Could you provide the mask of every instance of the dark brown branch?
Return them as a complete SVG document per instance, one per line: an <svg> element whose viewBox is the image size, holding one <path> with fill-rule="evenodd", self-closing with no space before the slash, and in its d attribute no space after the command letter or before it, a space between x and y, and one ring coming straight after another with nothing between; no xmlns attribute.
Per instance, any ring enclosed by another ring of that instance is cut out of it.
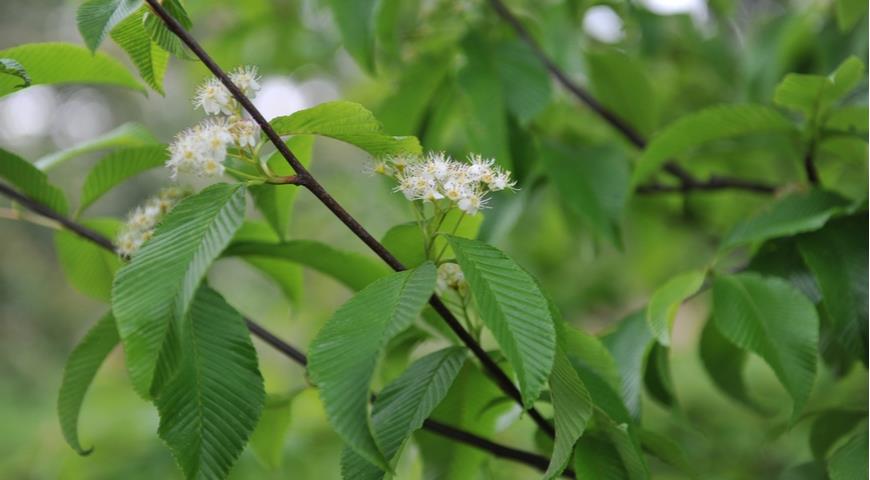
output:
<svg viewBox="0 0 870 480"><path fill-rule="evenodd" d="M707 181L696 181L684 182L678 185L669 185L657 183L653 183L637 186L636 192L643 194L670 193L678 192L683 193L691 191L715 191L738 188L749 192L763 194L770 194L775 191L775 187L761 182L757 182L733 178L725 178L713 176Z"/></svg>
<svg viewBox="0 0 870 480"><path fill-rule="evenodd" d="M810 140L810 141L804 156L803 162L807 180L813 185L819 185L819 174L814 162L814 158L816 146L815 138Z"/></svg>
<svg viewBox="0 0 870 480"><path fill-rule="evenodd" d="M489 0L490 5L503 20L510 25L515 32L532 50L534 54L550 73L559 83L620 133L631 143L639 149L644 149L648 143L644 136L627 122L602 104L580 85L575 82L551 59L526 28L501 0ZM706 182L697 180L693 175L674 161L667 161L664 166L664 170L679 180L684 186L682 191L695 190L710 190L733 189L746 190L759 193L772 193L774 189L766 185L737 178L727 177L717 177ZM650 190L649 186L639 188L639 190ZM715 184L715 188L703 187Z"/></svg>
<svg viewBox="0 0 870 480"><path fill-rule="evenodd" d="M405 270L405 266L379 242L351 215L347 212L303 166L267 121L251 102L181 24L166 11L157 0L147 0L154 13L163 20L169 30L181 39L185 44L222 83L259 126L264 133L294 170L304 186L363 242L395 271ZM470 350L481 363L485 371L499 386L504 392L522 406L522 399L519 391L510 379L477 342L462 326L458 320L434 294L430 300L431 306L439 313L451 329ZM555 433L553 427L534 407L527 411L534 422L552 438Z"/></svg>
<svg viewBox="0 0 870 480"><path fill-rule="evenodd" d="M526 464L540 470L546 470L548 463L548 459L540 455L502 445L463 430L430 419L425 421L424 428L434 433L481 450L488 452L497 457ZM67 218L51 209L21 194L0 182L0 193L32 211L57 222L83 238L113 253L116 251L112 241L101 234ZM278 337L251 319L243 318L250 332L261 340L304 368L307 364L307 356L301 351ZM568 468L563 475L569 478L575 478L575 473Z"/></svg>

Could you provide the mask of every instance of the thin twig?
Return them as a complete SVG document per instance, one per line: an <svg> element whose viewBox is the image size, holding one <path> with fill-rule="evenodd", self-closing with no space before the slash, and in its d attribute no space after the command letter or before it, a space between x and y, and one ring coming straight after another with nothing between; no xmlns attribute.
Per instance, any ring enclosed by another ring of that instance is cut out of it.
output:
<svg viewBox="0 0 870 480"><path fill-rule="evenodd" d="M182 25L164 9L158 0L146 0L152 10L166 25L203 63L222 83L259 126L266 136L291 166L307 189L377 255L395 271L406 270L405 266L378 241L351 215L345 210L305 168L259 111ZM522 398L518 389L507 375L472 336L463 327L437 296L433 295L430 299L430 304L462 342L469 348L482 365L486 373L495 381L502 391L522 406ZM528 410L529 415L538 426L551 437L555 436L554 427L533 407Z"/></svg>
<svg viewBox="0 0 870 480"><path fill-rule="evenodd" d="M766 194L770 194L775 191L775 187L764 183L731 178L725 178L713 176L707 181L693 181L676 185L670 185L658 183L651 183L638 186L636 190L640 194L672 193L676 192L683 193L694 190L707 191L715 191L733 189L739 183L742 190L753 193Z"/></svg>
<svg viewBox="0 0 870 480"><path fill-rule="evenodd" d="M489 0L490 5L503 20L510 25L515 32L532 50L534 54L556 80L565 88L620 133L631 143L639 149L644 149L647 144L646 138L626 121L603 105L581 86L575 82L551 59L526 28L501 0ZM689 172L674 161L667 161L664 166L664 170L679 180L683 185L682 191L697 190L710 190L733 189L744 190L760 193L771 193L775 190L768 185L738 178L719 176L714 183L712 178L708 181L699 181ZM642 186L638 190L658 191L655 186ZM681 191L670 189L666 191Z"/></svg>
<svg viewBox="0 0 870 480"><path fill-rule="evenodd" d="M499 444L474 434L430 419L424 423L424 428L434 433L478 449L488 452L497 457L526 464L536 469L543 470L547 468L548 462L547 458L533 453ZM85 239L111 252L115 252L114 246L108 238L74 221L70 220L51 209L10 188L4 184L0 182L0 194L4 195L28 209L56 222ZM243 318L250 332L261 340L301 366L307 366L307 357L302 351L282 340L265 328L249 318ZM569 478L575 478L575 473L567 468L563 475Z"/></svg>

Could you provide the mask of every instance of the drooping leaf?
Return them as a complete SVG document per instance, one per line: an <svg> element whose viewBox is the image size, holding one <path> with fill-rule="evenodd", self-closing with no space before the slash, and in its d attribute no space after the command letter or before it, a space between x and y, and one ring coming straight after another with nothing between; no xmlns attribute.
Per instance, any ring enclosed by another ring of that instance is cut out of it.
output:
<svg viewBox="0 0 870 480"><path fill-rule="evenodd" d="M281 185L263 184L249 188L257 207L277 234L280 240L287 240L292 210L299 188L292 185ZM301 135L290 138L286 143L288 147L305 167L310 166L314 136ZM294 171L279 152L275 152L268 160L269 167L274 174L286 176L293 175Z"/></svg>
<svg viewBox="0 0 870 480"><path fill-rule="evenodd" d="M670 368L670 348L663 346L657 342L653 342L645 363L644 382L647 391L651 397L666 407L672 407L677 405L677 401Z"/></svg>
<svg viewBox="0 0 870 480"><path fill-rule="evenodd" d="M68 211L68 204L63 191L49 183L46 175L29 162L11 152L0 148L0 178L8 182L26 196L62 215L66 215Z"/></svg>
<svg viewBox="0 0 870 480"><path fill-rule="evenodd" d="M448 347L425 356L416 361L398 378L386 386L375 400L372 413L372 422L375 439L388 461L394 464L403 445L413 432L421 428L424 422L446 395L463 365L468 354L463 347ZM386 473L365 460L346 446L341 457L342 476L346 479L361 480L381 480Z"/></svg>
<svg viewBox="0 0 870 480"><path fill-rule="evenodd" d="M604 336L601 340L611 353L617 364L621 379L621 395L625 405L632 416L636 418L640 416L640 397L644 373L646 369L646 360L654 340L652 334L646 324L643 311L638 311L628 316L622 320L614 331Z"/></svg>
<svg viewBox="0 0 870 480"><path fill-rule="evenodd" d="M129 148L117 150L103 157L89 172L82 187L80 205L78 211L82 212L102 196L116 186L133 176L156 167L163 165L167 157L166 147L159 145Z"/></svg>
<svg viewBox="0 0 870 480"><path fill-rule="evenodd" d="M632 185L636 186L661 168L668 159L685 152L689 149L711 141L744 135L764 133L787 133L793 131L794 127L790 121L775 110L767 107L747 104L748 105L726 105L708 108L682 117L659 132L649 143L636 164L632 177Z"/></svg>
<svg viewBox="0 0 870 480"><path fill-rule="evenodd" d="M374 32L375 24L374 15L378 0L329 0L335 21L342 35L344 47L363 69L372 74L375 69L375 36Z"/></svg>
<svg viewBox="0 0 870 480"><path fill-rule="evenodd" d="M242 223L245 211L245 191L242 185L215 184L192 196L185 198L168 214L157 228L152 239L144 244L131 261L117 272L112 293L112 306L124 347L128 370L135 390L146 399L153 394L152 387L158 356L171 322L180 320L187 312L199 285L212 261L218 257Z"/></svg>
<svg viewBox="0 0 870 480"><path fill-rule="evenodd" d="M21 84L14 87L16 88L26 88L32 84L32 80L24 67L18 61L8 58L0 58L0 74L12 75L19 78L24 82Z"/></svg>
<svg viewBox="0 0 870 480"><path fill-rule="evenodd" d="M744 380L743 373L747 358L747 351L737 347L722 335L711 320L706 323L702 333L699 345L699 354L705 369L713 382L723 393L755 410L760 410L758 404L750 397Z"/></svg>
<svg viewBox="0 0 870 480"><path fill-rule="evenodd" d="M852 56L846 59L830 76L790 73L778 84L774 93L774 102L784 107L801 112L808 116L812 116L827 109L831 105L855 88L862 77L864 72L864 64L856 57Z"/></svg>
<svg viewBox="0 0 870 480"><path fill-rule="evenodd" d="M257 355L242 317L216 292L205 286L198 289L180 326L180 359L175 373L160 391L155 401L160 417L159 436L166 442L187 478L225 478L247 443L259 420L265 396L262 378L258 369Z"/></svg>
<svg viewBox="0 0 870 480"><path fill-rule="evenodd" d="M282 455L286 434L291 422L291 411L294 399L301 390L289 394L281 395L267 394L259 421L250 438L250 446L260 462L270 469L278 469L282 464Z"/></svg>
<svg viewBox="0 0 870 480"><path fill-rule="evenodd" d="M547 71L528 45L517 39L513 39L497 43L492 50L495 67L502 85L507 109L523 124L529 122L547 106L551 98L551 80Z"/></svg>
<svg viewBox="0 0 870 480"><path fill-rule="evenodd" d="M76 20L79 31L86 44L92 52L96 50L105 38L115 27L131 15L142 6L143 0L87 0L77 9Z"/></svg>
<svg viewBox="0 0 870 480"><path fill-rule="evenodd" d="M382 127L372 113L359 104L345 101L332 101L311 108L299 111L287 116L276 117L269 122L280 136L309 134L330 137L356 146L376 157L387 155L420 154L422 149L416 137L407 136L403 137L389 135L383 132Z"/></svg>
<svg viewBox="0 0 870 480"><path fill-rule="evenodd" d="M830 318L836 338L857 358L866 364L868 351L868 224L866 212L861 214L833 220L822 229L798 237L799 250L804 260L815 276L822 293L822 302Z"/></svg>
<svg viewBox="0 0 870 480"><path fill-rule="evenodd" d="M646 320L657 341L665 346L670 345L670 333L678 310L683 301L698 291L702 285L706 275L705 271L691 271L674 277L656 290L650 298L646 311Z"/></svg>
<svg viewBox="0 0 870 480"><path fill-rule="evenodd" d="M166 26L165 22L153 13L149 12L144 17L144 23L145 29L149 32L151 39L165 51L170 53L179 58L186 59L194 58L190 53L186 45ZM165 10L185 28L189 30L193 25L185 9L179 0L163 0L161 3Z"/></svg>
<svg viewBox="0 0 870 480"><path fill-rule="evenodd" d="M752 351L762 357L770 366L793 400L792 422L799 415L813 387L816 370L819 322L814 305L804 296L784 280L746 273L715 277L713 284L714 307L713 312L716 327L728 340L740 347Z"/></svg>
<svg viewBox="0 0 870 480"><path fill-rule="evenodd" d="M143 7L119 23L112 29L110 34L113 40L127 53L146 83L158 92L163 94L163 79L168 65L169 53L164 50L151 40L151 36L144 26L144 16L149 11L147 7Z"/></svg>
<svg viewBox="0 0 870 480"><path fill-rule="evenodd" d="M67 230L58 230L54 236L54 241L58 259L61 266L69 283L81 292L91 297L107 302L111 299L112 284L115 272L119 269L122 263L117 254L106 250L85 239ZM121 227L121 223L113 218L94 218L80 221L81 224L111 239L115 239Z"/></svg>
<svg viewBox="0 0 870 480"><path fill-rule="evenodd" d="M868 4L862 0L836 0L836 16L839 29L844 32L851 30L866 13L868 9Z"/></svg>
<svg viewBox="0 0 870 480"><path fill-rule="evenodd" d="M815 458L820 459L825 459L833 446L837 443L838 440L853 430L860 421L867 416L866 412L839 409L823 411L813 422L810 432L809 439L811 450Z"/></svg>
<svg viewBox="0 0 870 480"><path fill-rule="evenodd" d="M691 478L698 478L696 471L697 470L692 464L682 446L664 434L645 429L640 429L638 434L643 448L657 458L687 474Z"/></svg>
<svg viewBox="0 0 870 480"><path fill-rule="evenodd" d="M561 344L557 349L550 379L550 391L554 412L555 434L554 446L549 465L544 475L543 479L550 479L557 478L567 466L571 458L575 444L585 430L592 416L593 406L591 396L582 380L572 365Z"/></svg>
<svg viewBox="0 0 870 480"><path fill-rule="evenodd" d="M800 192L789 195L769 204L763 209L751 217L735 225L723 240L720 249L724 250L743 244L762 241L770 239L819 229L834 215L847 211L850 201L837 194L822 190L815 189L808 192Z"/></svg>
<svg viewBox="0 0 870 480"><path fill-rule="evenodd" d="M656 97L646 70L640 61L616 49L588 51L586 57L589 78L593 94L607 108L636 129L643 135L650 135L657 125L657 108L655 102Z"/></svg>
<svg viewBox="0 0 870 480"><path fill-rule="evenodd" d="M806 265L798 249L796 237L783 237L764 242L755 253L747 266L746 270L758 273L764 276L774 276L786 279L814 303L818 303L822 297L819 287L812 273Z"/></svg>
<svg viewBox="0 0 870 480"><path fill-rule="evenodd" d="M145 93L145 89L126 69L121 63L100 51L94 55L85 48L65 43L34 43L16 46L0 51L0 58L8 58L16 61L29 73L32 85L47 84L68 84L72 83L106 85L129 88ZM19 90L20 79L7 75L0 77L0 97Z"/></svg>
<svg viewBox="0 0 870 480"><path fill-rule="evenodd" d="M389 274L390 270L384 264L369 256L350 252L341 251L322 243L308 240L292 240L281 243L251 242L241 242L231 245L223 255L228 256L239 256L247 259L252 258L264 258L289 260L314 269L332 277L341 282L353 290L360 290L374 281Z"/></svg>
<svg viewBox="0 0 870 480"><path fill-rule="evenodd" d="M561 198L574 213L584 220L595 233L617 246L621 246L620 224L627 195L629 174L628 164L621 151L605 146L575 147L553 146L543 149L542 158L549 177L557 189Z"/></svg>
<svg viewBox="0 0 870 480"><path fill-rule="evenodd" d="M554 322L544 295L533 278L504 253L482 242L448 235L448 243L452 247L469 286L483 322L492 333L517 374L524 406L530 407L540 394L552 370L556 347L556 336Z"/></svg>
<svg viewBox="0 0 870 480"><path fill-rule="evenodd" d="M578 478L585 478L605 480L629 480L629 474L626 470L619 453L610 441L602 434L590 435L580 437L576 445L574 457L574 469Z"/></svg>
<svg viewBox="0 0 870 480"><path fill-rule="evenodd" d="M430 262L412 270L392 274L374 282L362 290L336 311L332 318L325 324L312 343L308 371L317 386L331 425L350 448L364 459L386 471L391 470L383 451L372 434L367 407L371 382L379 355L390 338L411 325L420 313L434 290L435 280L435 268Z"/></svg>
<svg viewBox="0 0 870 480"><path fill-rule="evenodd" d="M87 334L71 353L64 368L63 378L57 401L57 409L63 435L69 445L81 455L87 455L93 450L83 448L78 437L78 419L85 395L94 377L105 359L118 343L119 339L113 316L109 313L103 317L91 328Z"/></svg>
<svg viewBox="0 0 870 480"><path fill-rule="evenodd" d="M864 420L849 440L833 452L828 459L828 473L831 480L851 480L864 479L868 478L868 425L867 420Z"/></svg>
<svg viewBox="0 0 870 480"><path fill-rule="evenodd" d="M69 148L46 155L37 160L34 164L41 170L46 171L66 161L84 154L104 149L119 148L130 148L146 146L154 146L159 144L158 140L143 126L137 123L124 123L118 127L98 137L86 141Z"/></svg>
<svg viewBox="0 0 870 480"><path fill-rule="evenodd" d="M598 337L587 333L568 324L564 324L561 338L564 342L565 352L575 369L581 372L581 376L592 392L593 389L585 378L584 371L594 374L604 386L615 392L619 391L621 387L620 374L616 362L608 349ZM612 416L622 418L622 416Z"/></svg>

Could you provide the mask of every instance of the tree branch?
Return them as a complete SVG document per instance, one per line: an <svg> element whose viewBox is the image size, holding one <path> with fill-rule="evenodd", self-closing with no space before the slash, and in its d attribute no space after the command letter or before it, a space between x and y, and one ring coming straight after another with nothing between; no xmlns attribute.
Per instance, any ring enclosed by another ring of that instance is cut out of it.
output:
<svg viewBox="0 0 870 480"><path fill-rule="evenodd" d="M501 0L489 0L489 4L504 21L509 24L518 36L530 47L537 58L560 84L625 137L628 141L641 150L646 147L647 141L644 136L627 122L602 104L580 85L576 83L550 58L525 27ZM656 184L638 187L638 191L646 193L666 191L713 190L730 189L745 190L758 193L772 193L774 188L766 185L737 178L729 177L714 177L707 181L699 181L688 171L672 160L665 163L664 170L679 180L684 186L680 189L660 190Z"/></svg>
<svg viewBox="0 0 870 480"><path fill-rule="evenodd" d="M434 433L492 454L497 457L525 464L542 471L546 470L549 461L546 457L500 444L474 434L428 418L424 423L423 428ZM56 222L72 232L102 248L115 253L115 248L110 239L70 219L18 192L0 182L0 193L26 208ZM249 318L244 318L245 323L252 334L304 368L307 364L307 356L302 351L282 340L265 328ZM574 472L567 468L563 475L569 478L575 478Z"/></svg>
<svg viewBox="0 0 870 480"><path fill-rule="evenodd" d="M264 133L293 169L304 186L363 242L395 271L405 270L405 266L379 242L351 215L345 210L305 168L259 111L182 25L164 9L158 0L146 0L152 10L166 25L203 63L222 83L259 126ZM472 352L488 374L504 392L522 406L522 399L519 391L511 380L470 334L462 326L458 320L434 294L429 303L441 316L451 329ZM552 438L555 434L554 427L533 407L527 411L534 422Z"/></svg>
<svg viewBox="0 0 870 480"><path fill-rule="evenodd" d="M691 191L716 191L730 189L738 189L753 193L766 194L770 194L775 191L775 187L766 183L727 177L712 176L709 180L705 181L692 180L687 182L685 181L679 185L670 185L658 183L652 183L638 186L636 192L643 194L670 193L678 192L683 193Z"/></svg>

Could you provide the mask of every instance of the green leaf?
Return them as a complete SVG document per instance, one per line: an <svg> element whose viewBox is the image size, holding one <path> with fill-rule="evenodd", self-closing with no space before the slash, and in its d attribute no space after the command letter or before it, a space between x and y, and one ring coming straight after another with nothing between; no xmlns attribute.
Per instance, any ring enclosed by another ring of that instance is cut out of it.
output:
<svg viewBox="0 0 870 480"><path fill-rule="evenodd" d="M445 396L465 362L467 351L461 347L448 347L425 356L416 361L399 377L385 387L375 400L372 413L372 422L375 439L389 462L395 464L402 446L412 433L422 427L424 422ZM341 466L343 478L357 480L381 480L385 473L355 453L352 449L345 447L342 453Z"/></svg>
<svg viewBox="0 0 870 480"><path fill-rule="evenodd" d="M356 146L376 157L387 155L416 154L422 153L422 149L416 137L407 136L403 137L389 135L383 132L382 127L372 113L359 104L345 101L334 101L321 104L312 108L301 110L287 116L276 117L269 122L280 136L308 134L330 137Z"/></svg>
<svg viewBox="0 0 870 480"><path fill-rule="evenodd" d="M450 66L449 56L441 55L428 55L422 57L402 70L400 79L392 94L387 97L379 106L377 110L377 116L383 123L385 130L399 135L413 135L418 131L427 109L437 88L442 84Z"/></svg>
<svg viewBox="0 0 870 480"><path fill-rule="evenodd" d="M504 92L507 109L523 124L528 123L548 105L551 99L551 80L549 74L527 43L516 39L499 42L492 50L494 65Z"/></svg>
<svg viewBox="0 0 870 480"><path fill-rule="evenodd" d="M433 265L429 263L412 270L392 274L374 282L362 290L336 311L332 318L325 324L312 343L308 369L313 380L318 387L329 421L338 434L353 451L369 462L387 471L392 470L370 429L367 408L371 383L378 359L384 347L391 338L412 324L422 310L434 290L436 273Z"/></svg>
<svg viewBox="0 0 870 480"><path fill-rule="evenodd" d="M267 467L274 470L281 467L283 458L282 454L287 430L290 426L293 400L303 390L299 390L290 394L282 395L267 394L262 412L256 427L250 438L250 445L257 458Z"/></svg>
<svg viewBox="0 0 870 480"><path fill-rule="evenodd" d="M659 132L650 142L636 164L632 177L632 186L636 186L660 169L668 159L707 142L744 135L767 133L788 133L794 131L794 126L786 117L771 108L758 105L725 105L708 108L682 117Z"/></svg>
<svg viewBox="0 0 870 480"><path fill-rule="evenodd" d="M379 2L375 0L330 0L333 16L342 35L344 47L364 70L372 74L375 70L375 56L374 52L375 46L375 24L374 13Z"/></svg>
<svg viewBox="0 0 870 480"><path fill-rule="evenodd" d="M560 340L564 342L565 353L577 370L581 371L585 370L595 374L604 384L615 392L619 391L621 383L620 378L620 373L615 360L607 348L598 337L587 333L566 323L560 333Z"/></svg>
<svg viewBox="0 0 870 480"><path fill-rule="evenodd" d="M792 422L798 417L811 392L816 374L819 322L814 305L806 297L785 281L777 278L767 278L750 273L715 277L713 284L714 307L713 312L716 327L729 340L738 346L756 353L768 363L793 400Z"/></svg>
<svg viewBox="0 0 870 480"><path fill-rule="evenodd" d="M46 171L66 161L88 153L100 150L116 148L130 148L146 146L154 146L159 144L158 140L143 126L137 123L124 123L118 127L98 137L73 146L67 149L55 152L42 157L34 163L41 170Z"/></svg>
<svg viewBox="0 0 870 480"><path fill-rule="evenodd" d="M144 23L145 29L149 32L151 39L165 51L170 53L179 58L187 59L194 58L190 53L186 45L166 26L165 22L153 13L149 12L144 16ZM165 10L174 18L186 29L190 30L192 23L185 9L179 0L163 0L161 3Z"/></svg>
<svg viewBox="0 0 870 480"><path fill-rule="evenodd" d="M118 255L99 246L67 230L58 230L54 236L54 241L58 259L61 266L69 283L81 292L91 297L107 302L111 299L112 284L115 272L120 268L122 263ZM81 224L111 239L115 239L121 227L121 223L117 220L112 218L95 218L80 221Z"/></svg>
<svg viewBox="0 0 870 480"><path fill-rule="evenodd" d="M586 478L600 480L629 480L629 475L616 448L604 435L599 434L591 435L580 437L576 445L574 457L574 468L577 478Z"/></svg>
<svg viewBox="0 0 870 480"><path fill-rule="evenodd" d="M135 390L146 399L154 393L152 389L158 357L170 324L184 318L196 292L212 261L218 257L242 223L245 212L245 188L240 185L215 184L192 196L185 198L168 214L157 228L154 235L116 275L112 293L113 310L124 346L128 370Z"/></svg>
<svg viewBox="0 0 870 480"><path fill-rule="evenodd" d="M81 199L78 211L80 214L102 196L113 188L131 177L146 171L163 165L167 157L166 146L156 145L117 150L105 156L91 169L82 187Z"/></svg>
<svg viewBox="0 0 870 480"><path fill-rule="evenodd" d="M790 73L777 85L773 99L775 104L813 116L819 112L823 111L854 89L863 76L864 70L864 65L856 56L850 56L829 76Z"/></svg>
<svg viewBox="0 0 870 480"><path fill-rule="evenodd" d="M818 303L821 299L821 293L813 275L808 268L800 254L796 240L799 236L785 237L764 242L760 248L756 251L746 269L760 274L764 276L774 276L786 279L814 303Z"/></svg>
<svg viewBox="0 0 870 480"><path fill-rule="evenodd" d="M417 222L407 222L395 226L389 229L380 242L406 266L412 267L424 263L427 259L423 234ZM427 223L430 229L438 233L450 234L459 237L473 239L477 237L480 227L484 220L482 211L472 216L467 215L457 209L452 209L444 217L439 226L435 227L436 219L430 218ZM448 258L453 257L453 252L443 237L439 235L435 239L430 252L436 255L442 252L442 258Z"/></svg>
<svg viewBox="0 0 870 480"><path fill-rule="evenodd" d="M263 184L249 188L258 209L281 240L287 240L292 210L299 188L292 185L281 185ZM311 161L314 136L296 136L289 139L286 143L288 147L305 167L309 166ZM277 175L289 176L295 173L280 153L276 151L268 160L269 168Z"/></svg>
<svg viewBox="0 0 870 480"><path fill-rule="evenodd" d="M682 302L697 292L702 285L706 275L706 271L691 271L672 278L654 292L649 301L646 311L646 320L651 330L659 343L666 346L670 345L670 333L678 310Z"/></svg>
<svg viewBox="0 0 870 480"><path fill-rule="evenodd" d="M809 435L810 446L814 457L818 459L825 459L832 448L840 439L854 429L857 424L863 419L867 417L867 412L835 409L837 410L828 410L820 413L813 423Z"/></svg>
<svg viewBox="0 0 870 480"><path fill-rule="evenodd" d="M131 75L121 63L107 55L99 52L94 55L85 48L65 43L35 43L21 45L0 51L0 58L9 58L18 62L29 73L33 85L46 84L90 84L115 86L133 89L145 93L146 89ZM19 80L10 76L0 76L0 97L19 90L17 84Z"/></svg>
<svg viewBox="0 0 870 480"><path fill-rule="evenodd" d="M617 149L605 146L575 147L553 146L543 149L542 159L548 175L558 191L561 198L574 213L584 220L595 233L616 246L621 246L620 224L628 192L629 168L623 154Z"/></svg>
<svg viewBox="0 0 870 480"><path fill-rule="evenodd" d="M29 162L10 152L0 148L0 178L4 179L28 197L62 215L67 215L68 209L67 201L63 191L49 183L46 175Z"/></svg>
<svg viewBox="0 0 870 480"><path fill-rule="evenodd" d="M81 455L88 455L93 449L84 449L80 444L78 433L78 419L85 395L92 381L101 365L109 354L119 342L114 319L110 313L104 316L91 328L87 334L71 353L64 368L63 378L57 401L57 409L63 435L69 445Z"/></svg>
<svg viewBox="0 0 870 480"><path fill-rule="evenodd" d="M833 216L847 211L851 202L838 194L822 190L814 189L807 192L796 192L767 205L757 213L735 225L722 241L720 250L725 250L743 244L763 241L773 238L782 237L819 229Z"/></svg>
<svg viewBox="0 0 870 480"><path fill-rule="evenodd" d="M647 325L643 311L638 311L628 316L622 320L614 331L602 337L602 341L611 353L616 362L620 373L621 383L620 393L627 409L633 417L640 417L640 397L644 373L646 369L646 361L648 354L654 343L654 339Z"/></svg>
<svg viewBox="0 0 870 480"><path fill-rule="evenodd" d="M867 12L868 8L867 2L860 0L836 0L836 16L839 29L843 32L850 31Z"/></svg>
<svg viewBox="0 0 870 480"><path fill-rule="evenodd" d="M822 229L798 237L798 244L801 255L817 280L823 296L822 303L831 320L835 336L852 354L866 365L868 352L868 222L866 212L857 215L833 220Z"/></svg>
<svg viewBox="0 0 870 480"><path fill-rule="evenodd" d="M301 265L293 262L270 257L244 256L241 259L275 282L289 301L295 304L301 300L303 295L303 269ZM234 237L229 248L238 243L247 242L265 242L274 243L278 242L277 234L265 223L246 220Z"/></svg>
<svg viewBox="0 0 870 480"><path fill-rule="evenodd" d="M460 117L467 136L469 149L486 157L494 158L499 165L506 169L514 168L509 148L508 128L506 114L507 107L498 72L493 62L493 49L487 47L485 39L473 34L462 43L468 61L458 74L458 85L460 89L463 115Z"/></svg>
<svg viewBox="0 0 870 480"><path fill-rule="evenodd" d="M228 256L239 256L246 259L257 258L282 259L298 263L330 276L344 284L353 290L360 290L374 281L387 275L391 272L389 268L372 257L356 253L341 251L322 243L308 240L293 240L281 243L251 242L241 242L232 244L223 255Z"/></svg>
<svg viewBox="0 0 870 480"><path fill-rule="evenodd" d="M677 401L670 368L670 349L654 341L645 363L644 380L644 384L651 397L665 406L672 407L677 405Z"/></svg>
<svg viewBox="0 0 870 480"><path fill-rule="evenodd" d="M552 371L556 347L556 334L553 319L545 297L532 277L504 253L482 242L448 235L448 242L455 252L458 262L466 278L484 324L489 328L513 368L517 373L524 406L529 408L539 396Z"/></svg>
<svg viewBox="0 0 870 480"><path fill-rule="evenodd" d="M130 16L143 5L143 0L88 0L78 7L76 20L79 31L90 50L95 51L113 28Z"/></svg>
<svg viewBox="0 0 870 480"><path fill-rule="evenodd" d="M723 336L716 327L713 321L708 321L703 329L699 346L699 354L705 369L716 387L735 400L757 411L761 410L757 403L750 398L743 376L743 372L748 356L746 351L736 346Z"/></svg>
<svg viewBox="0 0 870 480"><path fill-rule="evenodd" d="M644 135L649 135L654 131L657 123L657 110L655 102L656 97L645 66L637 59L633 58L614 48L586 52L586 59L590 84L593 94L603 105Z"/></svg>
<svg viewBox="0 0 870 480"><path fill-rule="evenodd" d="M111 30L111 37L129 56L131 60L136 66L142 78L159 93L164 94L162 86L164 77L168 64L169 54L152 41L149 32L145 29L144 18L149 7L142 7L135 13L129 16Z"/></svg>
<svg viewBox="0 0 870 480"><path fill-rule="evenodd" d="M175 373L161 390L155 401L160 417L158 435L166 442L187 478L225 478L253 432L261 413L265 396L262 378L258 369L257 355L242 317L215 291L203 285L196 293L191 302L189 310L180 327L180 359Z"/></svg>
<svg viewBox="0 0 870 480"><path fill-rule="evenodd" d="M21 64L14 60L9 58L0 58L0 73L15 76L21 79L23 83L14 87L17 88L25 88L31 85L32 81L27 72Z"/></svg>
<svg viewBox="0 0 870 480"><path fill-rule="evenodd" d="M554 414L555 432L555 440L550 462L543 478L548 479L557 478L564 470L570 461L575 444L585 430L593 412L593 403L584 383L572 365L561 344L556 352L552 371L549 382Z"/></svg>
<svg viewBox="0 0 870 480"><path fill-rule="evenodd" d="M868 478L868 425L865 419L856 430L852 437L844 444L833 452L828 460L828 471L831 480L855 480Z"/></svg>

